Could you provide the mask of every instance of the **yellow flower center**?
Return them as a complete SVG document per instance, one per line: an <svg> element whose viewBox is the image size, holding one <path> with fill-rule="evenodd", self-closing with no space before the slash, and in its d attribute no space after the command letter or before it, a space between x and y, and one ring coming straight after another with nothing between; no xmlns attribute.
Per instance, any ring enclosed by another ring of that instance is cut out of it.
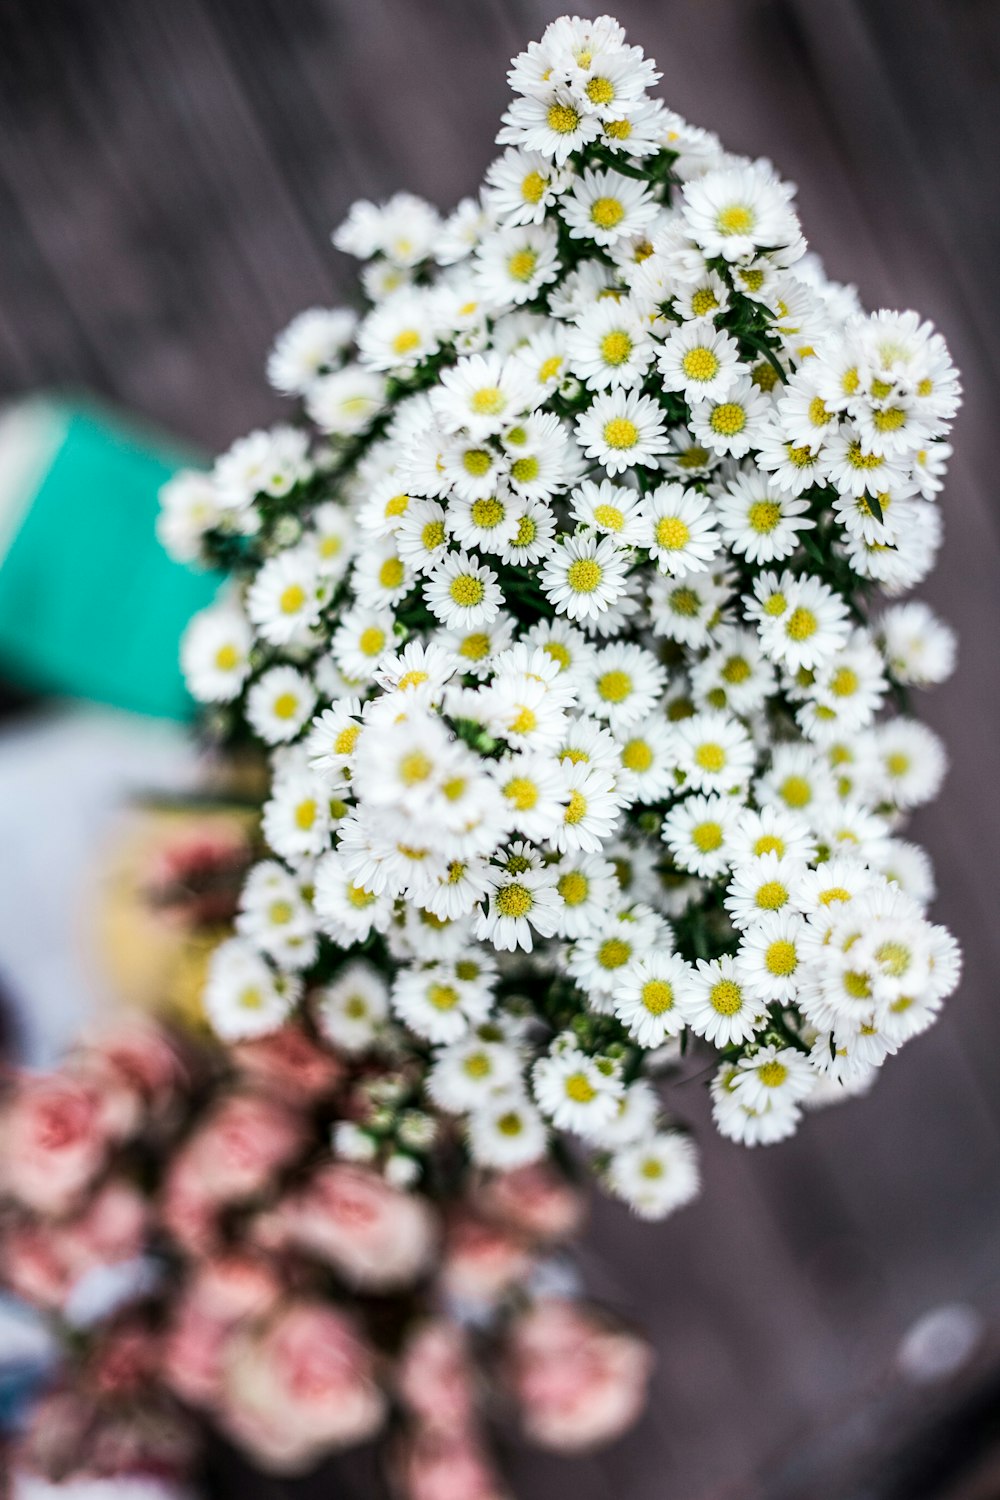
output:
<svg viewBox="0 0 1000 1500"><path fill-rule="evenodd" d="M452 581L449 587L449 595L454 603L463 608L470 608L480 604L484 598L485 590L482 580L471 575L458 575Z"/></svg>
<svg viewBox="0 0 1000 1500"><path fill-rule="evenodd" d="M425 524L421 533L421 542L426 551L433 551L444 544L446 535L444 522L439 520L434 520Z"/></svg>
<svg viewBox="0 0 1000 1500"><path fill-rule="evenodd" d="M572 907L578 906L586 900L589 893L589 880L584 874L578 871L568 871L560 877L557 883L557 891L566 905Z"/></svg>
<svg viewBox="0 0 1000 1500"><path fill-rule="evenodd" d="M463 468L473 477L482 477L489 471L493 463L493 455L488 449L470 449L463 454L462 461Z"/></svg>
<svg viewBox="0 0 1000 1500"><path fill-rule="evenodd" d="M672 591L668 599L669 606L674 613L683 617L695 617L700 607L700 598L691 588L681 587Z"/></svg>
<svg viewBox="0 0 1000 1500"><path fill-rule="evenodd" d="M812 799L812 791L810 783L804 777L792 775L786 778L780 789L780 795L787 805L792 808L800 808L806 806Z"/></svg>
<svg viewBox="0 0 1000 1500"><path fill-rule="evenodd" d="M632 691L633 685L630 675L621 669L613 669L601 675L596 684L599 695L603 701L611 703L620 703L626 700Z"/></svg>
<svg viewBox="0 0 1000 1500"><path fill-rule="evenodd" d="M695 752L694 758L697 765L702 769L712 773L720 773L726 765L727 759L725 749L719 743L709 742L698 746Z"/></svg>
<svg viewBox="0 0 1000 1500"><path fill-rule="evenodd" d="M471 507L471 518L475 526L484 530L491 530L501 523L505 519L506 513L505 508L501 501L495 498L476 500Z"/></svg>
<svg viewBox="0 0 1000 1500"><path fill-rule="evenodd" d="M785 977L791 975L797 968L798 958L795 946L792 942L785 940L776 940L769 945L765 953L765 965L769 973L778 977Z"/></svg>
<svg viewBox="0 0 1000 1500"><path fill-rule="evenodd" d="M556 102L550 105L547 112L547 125L556 134L565 135L573 133L578 127L580 123L580 116L577 110L570 105Z"/></svg>
<svg viewBox="0 0 1000 1500"><path fill-rule="evenodd" d="M225 644L216 651L215 658L215 664L218 669L224 671L231 671L239 664L240 657L236 647L231 644Z"/></svg>
<svg viewBox="0 0 1000 1500"><path fill-rule="evenodd" d="M573 790L564 815L564 823L571 825L576 825L586 816L588 805L587 800L579 790Z"/></svg>
<svg viewBox="0 0 1000 1500"><path fill-rule="evenodd" d="M515 482L522 483L529 483L538 477L540 470L540 464L537 456L531 455L518 458L511 467L511 475Z"/></svg>
<svg viewBox="0 0 1000 1500"><path fill-rule="evenodd" d="M743 430L746 424L746 414L743 407L737 403L728 402L715 407L710 418L710 427L721 436L734 436Z"/></svg>
<svg viewBox="0 0 1000 1500"><path fill-rule="evenodd" d="M643 985L640 996L643 1007L652 1015L660 1015L668 1011L673 1007L674 999L672 987L666 980L650 980Z"/></svg>
<svg viewBox="0 0 1000 1500"><path fill-rule="evenodd" d="M378 626L369 626L362 633L358 642L359 648L364 656L375 656L381 653L386 643L385 631Z"/></svg>
<svg viewBox="0 0 1000 1500"><path fill-rule="evenodd" d="M399 762L398 771L400 781L405 785L413 785L425 780L432 774L433 764L429 757L419 751L413 751L407 755Z"/></svg>
<svg viewBox="0 0 1000 1500"><path fill-rule="evenodd" d="M724 978L717 981L710 990L709 1001L715 1011L719 1014L725 1016L731 1016L737 1014L741 1008L743 1001L742 991L739 985L731 979Z"/></svg>
<svg viewBox="0 0 1000 1500"><path fill-rule="evenodd" d="M588 81L585 91L590 102L596 105L608 105L615 99L615 89L613 83L608 78L595 76Z"/></svg>
<svg viewBox="0 0 1000 1500"><path fill-rule="evenodd" d="M597 959L601 967L607 970L618 969L630 961L633 946L622 938L611 938L604 941L598 950Z"/></svg>
<svg viewBox="0 0 1000 1500"><path fill-rule="evenodd" d="M735 235L745 235L751 233L757 219L749 206L742 204L731 204L720 211L716 218L716 225L721 234L727 237ZM755 275L751 271L748 275Z"/></svg>
<svg viewBox="0 0 1000 1500"><path fill-rule="evenodd" d="M773 531L780 521L781 517L781 506L775 501L759 501L752 504L748 512L747 517L750 526L757 534L767 534Z"/></svg>
<svg viewBox="0 0 1000 1500"><path fill-rule="evenodd" d="M317 810L317 802L313 799L307 799L298 804L295 811L295 822L300 830L307 831L314 826Z"/></svg>
<svg viewBox="0 0 1000 1500"><path fill-rule="evenodd" d="M759 909L768 910L778 910L785 905L788 899L788 891L780 881L769 881L760 886L756 894L756 904Z"/></svg>
<svg viewBox="0 0 1000 1500"><path fill-rule="evenodd" d="M509 780L503 788L504 794L517 811L528 811L536 806L538 799L538 789L535 783L526 777L514 777Z"/></svg>
<svg viewBox="0 0 1000 1500"><path fill-rule="evenodd" d="M700 288L693 296L691 300L691 309L695 317L701 317L705 316L718 306L718 300L714 291L710 288Z"/></svg>
<svg viewBox="0 0 1000 1500"><path fill-rule="evenodd" d="M535 271L538 258L537 253L530 249L526 248L514 253L507 261L508 272L513 280L524 283L530 281Z"/></svg>
<svg viewBox="0 0 1000 1500"><path fill-rule="evenodd" d="M630 771L641 773L649 770L654 763L654 753L647 741L640 739L631 739L623 747L621 753L621 762L623 767Z"/></svg>
<svg viewBox="0 0 1000 1500"><path fill-rule="evenodd" d="M334 739L333 746L334 753L340 755L350 755L354 750L361 726L356 724L350 724L339 731Z"/></svg>
<svg viewBox="0 0 1000 1500"><path fill-rule="evenodd" d="M586 1104L591 1102L596 1097L597 1091L584 1073L579 1072L568 1076L565 1082L565 1089L567 1096L575 1102Z"/></svg>
<svg viewBox="0 0 1000 1500"><path fill-rule="evenodd" d="M493 386L481 387L474 392L471 398L470 405L473 412L478 415L494 416L500 414L506 406L506 399L499 387Z"/></svg>
<svg viewBox="0 0 1000 1500"><path fill-rule="evenodd" d="M481 661L490 653L491 639L487 633L478 632L467 635L459 648L459 655L468 660L475 661Z"/></svg>
<svg viewBox="0 0 1000 1500"><path fill-rule="evenodd" d="M818 621L816 615L809 609L799 605L791 614L785 626L786 633L791 640L798 642L803 642L815 634L818 628Z"/></svg>
<svg viewBox="0 0 1000 1500"><path fill-rule="evenodd" d="M600 526L611 531L619 531L624 525L625 519L621 510L614 506L607 504L601 504L594 508L594 520Z"/></svg>
<svg viewBox="0 0 1000 1500"><path fill-rule="evenodd" d="M499 913L502 917L519 919L527 916L535 902L529 888L517 883L506 886L499 891L496 897L496 906Z"/></svg>
<svg viewBox="0 0 1000 1500"><path fill-rule="evenodd" d="M605 335L602 339L599 347L602 358L605 364L617 367L624 363L632 353L633 346L632 341L628 334L620 330L615 330Z"/></svg>
<svg viewBox="0 0 1000 1500"><path fill-rule="evenodd" d="M426 992L426 997L431 1006L439 1011L446 1012L452 1010L459 1004L460 998L458 991L452 986L435 983L429 986Z"/></svg>
<svg viewBox="0 0 1000 1500"><path fill-rule="evenodd" d="M408 353L420 345L421 341L419 331L409 328L400 331L392 341L393 352L400 355Z"/></svg>
<svg viewBox="0 0 1000 1500"><path fill-rule="evenodd" d="M521 185L521 193L524 201L533 204L538 204L543 197L547 184L547 179L536 170L527 174L523 179Z"/></svg>
<svg viewBox="0 0 1000 1500"><path fill-rule="evenodd" d="M579 558L572 562L567 571L567 581L573 592L586 594L591 593L598 588L603 576L603 570L601 566L594 558Z"/></svg>
<svg viewBox="0 0 1000 1500"><path fill-rule="evenodd" d="M298 698L293 692L286 692L281 694L273 702L273 712L277 718L285 720L293 718L298 708Z"/></svg>
<svg viewBox="0 0 1000 1500"><path fill-rule="evenodd" d="M664 516L657 523L655 533L657 545L662 548L669 550L675 550L682 549L690 539L690 529L686 522L676 516Z"/></svg>
<svg viewBox="0 0 1000 1500"><path fill-rule="evenodd" d="M594 201L591 207L590 216L593 223L603 229L611 229L618 225L624 217L625 212L624 207L619 199L612 197L600 197Z"/></svg>
<svg viewBox="0 0 1000 1500"><path fill-rule="evenodd" d="M756 1068L757 1076L766 1087L773 1088L779 1087L788 1076L788 1068L776 1060L770 1060Z"/></svg>
<svg viewBox="0 0 1000 1500"><path fill-rule="evenodd" d="M396 589L402 584L405 572L403 562L398 558L392 557L384 560L379 573L379 581L382 586L388 589Z"/></svg>
<svg viewBox="0 0 1000 1500"><path fill-rule="evenodd" d="M280 597L279 604L283 614L295 614L301 609L306 600L306 592L299 584L292 584L285 588Z"/></svg>
<svg viewBox="0 0 1000 1500"><path fill-rule="evenodd" d="M624 417L614 417L604 425L603 434L604 441L609 448L620 451L633 447L637 443L639 436L639 430L635 423Z"/></svg>
<svg viewBox="0 0 1000 1500"><path fill-rule="evenodd" d="M720 823L709 820L695 826L692 830L691 835L692 841L697 849L703 853L713 852L719 849L723 842L723 830Z"/></svg>
<svg viewBox="0 0 1000 1500"><path fill-rule="evenodd" d="M718 372L720 367L719 359L711 349L703 346L696 346L685 353L681 362L683 371L690 379L701 382L706 382L712 380Z"/></svg>

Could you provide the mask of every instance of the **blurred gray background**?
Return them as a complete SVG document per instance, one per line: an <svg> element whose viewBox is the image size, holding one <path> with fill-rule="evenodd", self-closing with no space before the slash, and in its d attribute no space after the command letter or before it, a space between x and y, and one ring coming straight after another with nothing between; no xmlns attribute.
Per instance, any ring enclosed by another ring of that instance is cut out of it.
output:
<svg viewBox="0 0 1000 1500"><path fill-rule="evenodd" d="M645 1227L604 1206L585 1251L588 1275L613 1303L650 1326L660 1354L654 1405L640 1430L612 1452L567 1466L516 1453L517 1495L533 1500L571 1486L579 1500L842 1500L995 1500L1000 1493L1000 989L1000 753L997 431L999 7L991 0L618 0L616 15L661 66L667 103L743 152L768 156L799 185L803 227L833 276L857 283L868 306L915 306L942 328L965 375L966 404L956 429L942 565L922 593L955 623L963 646L960 675L927 700L926 717L947 736L954 765L943 798L913 828L933 853L942 890L936 912L962 936L968 973L943 1022L888 1066L871 1098L813 1117L792 1143L753 1153L713 1140L698 1085L676 1090L672 1103L707 1143L702 1201L662 1227ZM409 188L446 207L479 183L507 97L506 63L561 7L533 0L0 0L0 391L7 395L51 387L92 390L211 450L282 411L261 373L271 337L297 309L345 296L352 270L327 239L353 199ZM966 1312L922 1331L933 1358L899 1363L899 1341L929 1311L958 1303ZM338 1500L349 1488L322 1481L312 1491Z"/></svg>

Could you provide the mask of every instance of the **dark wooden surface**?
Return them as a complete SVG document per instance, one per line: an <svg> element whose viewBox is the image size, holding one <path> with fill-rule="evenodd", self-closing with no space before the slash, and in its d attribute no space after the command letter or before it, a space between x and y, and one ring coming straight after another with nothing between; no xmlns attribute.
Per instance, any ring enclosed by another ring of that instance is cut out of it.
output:
<svg viewBox="0 0 1000 1500"><path fill-rule="evenodd" d="M1000 630L1000 511L993 446L998 440L997 74L1000 10L993 0L620 0L616 13L664 69L664 97L693 121L716 128L733 148L769 156L799 184L803 224L834 275L857 282L869 306L915 306L942 326L964 371L968 399L956 431L943 564L925 594L955 622L963 643L960 675L930 699L926 716L948 736L954 766L943 799L915 828L934 853L942 891L937 910L965 943L968 975L944 1022L888 1066L871 1098L814 1118L792 1143L752 1154L710 1139L704 1099L689 1085L674 1101L706 1140L706 1192L697 1206L659 1228L640 1227L610 1205L601 1209L585 1254L594 1285L651 1326L660 1355L653 1410L638 1434L610 1454L565 1468L541 1459L518 1459L518 1494L529 1500L571 1488L578 1500L745 1500L960 1493L930 1484L935 1465L919 1460L920 1480L849 1480L869 1452L904 1443L960 1394L910 1397L893 1372L893 1350L912 1319L941 1302L968 1301L987 1319L986 1365L1000 1342L1000 916L1000 737L996 661ZM271 336L297 308L344 294L349 270L327 243L352 198L408 187L447 206L479 181L506 98L506 60L560 8L543 0L0 0L0 378L4 392L88 386L212 448L280 411L263 383L262 364ZM1000 1486L967 1478L962 1493L987 1500ZM359 1490L322 1481L311 1492L334 1497Z"/></svg>

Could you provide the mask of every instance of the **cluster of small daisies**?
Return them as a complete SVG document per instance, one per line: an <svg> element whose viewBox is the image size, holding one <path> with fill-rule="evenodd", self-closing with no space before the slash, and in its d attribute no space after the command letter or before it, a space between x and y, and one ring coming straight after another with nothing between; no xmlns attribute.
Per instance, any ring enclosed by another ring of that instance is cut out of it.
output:
<svg viewBox="0 0 1000 1500"><path fill-rule="evenodd" d="M607 1186L645 1216L660 1216L695 1193L699 1173L689 1137L665 1116L650 1077L690 1052L714 1059L713 1114L722 1134L750 1145L789 1136L808 1105L864 1090L882 1061L931 1022L960 972L955 941L925 916L934 889L927 855L899 835L906 813L936 795L946 763L938 738L906 713L908 693L949 675L954 638L922 602L894 602L932 569L941 536L939 495L960 385L942 338L912 313L863 314L853 289L830 282L807 251L788 187L766 162L736 157L647 95L658 74L612 19L560 18L512 64L512 102L482 191L445 219L413 196L356 204L333 240L363 263L364 313L310 309L283 331L269 360L272 385L302 402L303 420L239 440L206 476L182 475L166 488L160 529L173 555L227 566L233 589L191 625L182 653L191 690L230 731L248 731L268 749L272 775L262 826L268 853L246 881L236 935L215 953L205 999L214 1027L229 1040L271 1031L300 1003L336 1049L404 1048L420 1075L428 1113L454 1117L472 1163L502 1169L536 1160L562 1130L582 1140Z"/></svg>

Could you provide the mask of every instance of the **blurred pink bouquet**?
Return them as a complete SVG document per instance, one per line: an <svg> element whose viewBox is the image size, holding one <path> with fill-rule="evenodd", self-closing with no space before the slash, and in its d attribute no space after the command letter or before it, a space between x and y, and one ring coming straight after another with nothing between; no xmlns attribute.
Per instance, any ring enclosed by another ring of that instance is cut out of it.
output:
<svg viewBox="0 0 1000 1500"><path fill-rule="evenodd" d="M643 1340L577 1299L575 1275L562 1247L585 1218L583 1194L549 1163L472 1176L446 1171L459 1137L435 1139L441 1190L418 1192L385 1170L399 1150L393 1142L364 1162L336 1155L329 1142L354 1140L361 1120L376 1136L379 1102L406 1087L390 1059L342 1055L298 1021L271 1036L227 1050L199 1046L145 1021L128 1020L107 1038L82 1046L54 1074L12 1076L0 1098L2 1279L13 1294L41 1310L63 1336L65 1356L13 1456L14 1497L43 1497L50 1487L103 1483L127 1500L165 1500L196 1470L202 1440L213 1430L268 1473L298 1475L345 1448L379 1440L393 1490L408 1500L485 1500L505 1493L492 1456L494 1428L516 1426L532 1442L567 1452L612 1439L632 1423L644 1403L651 1356Z"/></svg>

